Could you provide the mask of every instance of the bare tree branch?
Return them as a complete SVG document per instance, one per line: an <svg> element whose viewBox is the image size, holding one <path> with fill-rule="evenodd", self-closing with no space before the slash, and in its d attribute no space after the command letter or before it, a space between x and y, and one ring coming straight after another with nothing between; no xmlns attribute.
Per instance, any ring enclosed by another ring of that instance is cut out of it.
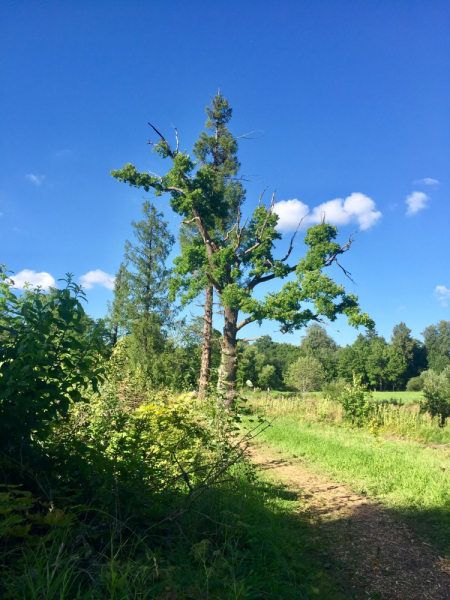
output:
<svg viewBox="0 0 450 600"><path fill-rule="evenodd" d="M260 207L262 198L263 198L264 194L268 188L268 186L267 186L260 195L258 203L258 208Z"/></svg>
<svg viewBox="0 0 450 600"><path fill-rule="evenodd" d="M248 317L240 322L236 327L237 332L238 331L248 324L256 320L255 317L251 316Z"/></svg>
<svg viewBox="0 0 450 600"><path fill-rule="evenodd" d="M286 255L280 262L285 262L289 257L293 249L296 244L293 244L294 241L298 231L303 221L309 214L309 211L307 214L303 216L299 222L295 231L290 241L290 245L288 251Z"/></svg>
<svg viewBox="0 0 450 600"><path fill-rule="evenodd" d="M197 216L193 217L193 218L186 221L182 221L182 225L186 225L199 220L199 218L200 217Z"/></svg>

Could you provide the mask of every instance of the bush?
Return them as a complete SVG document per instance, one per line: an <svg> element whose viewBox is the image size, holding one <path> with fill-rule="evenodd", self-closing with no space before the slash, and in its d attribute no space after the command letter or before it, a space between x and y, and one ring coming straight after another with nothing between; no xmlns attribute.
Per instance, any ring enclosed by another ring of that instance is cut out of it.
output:
<svg viewBox="0 0 450 600"><path fill-rule="evenodd" d="M103 356L107 350L102 323L95 323L86 315L80 301L84 298L84 292L68 277L66 287L61 290L54 289L47 295L41 289L27 290L18 298L10 290L12 282L1 272L0 293L0 449L10 452L15 448L26 448L32 436L42 440L48 435L53 424L67 415L71 403L83 400L85 391L95 389L103 380Z"/></svg>
<svg viewBox="0 0 450 600"><path fill-rule="evenodd" d="M412 378L408 381L406 386L406 390L412 392L423 391L424 381L422 377L423 376L417 376Z"/></svg>
<svg viewBox="0 0 450 600"><path fill-rule="evenodd" d="M445 423L446 418L450 417L450 366L444 369L440 375L431 370L425 371L422 375L424 383L423 388L423 393L424 399L421 403L421 407L423 411L428 412L434 417L439 416L442 427Z"/></svg>
<svg viewBox="0 0 450 600"><path fill-rule="evenodd" d="M343 379L337 379L339 380L334 380L325 384L322 389L323 395L328 398L332 400L338 400L338 399L349 384Z"/></svg>
<svg viewBox="0 0 450 600"><path fill-rule="evenodd" d="M345 387L338 399L344 410L344 418L351 421L352 425L360 427L366 425L373 412L374 406L371 401L372 399L371 395L367 390L367 386L361 384L361 379L357 379L355 375L353 377L353 384Z"/></svg>

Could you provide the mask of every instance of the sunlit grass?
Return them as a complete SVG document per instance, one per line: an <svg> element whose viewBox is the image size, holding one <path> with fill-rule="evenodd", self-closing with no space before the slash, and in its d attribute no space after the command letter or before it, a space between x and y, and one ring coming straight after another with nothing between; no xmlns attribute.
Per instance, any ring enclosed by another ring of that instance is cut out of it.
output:
<svg viewBox="0 0 450 600"><path fill-rule="evenodd" d="M355 492L375 498L410 522L446 552L450 554L450 450L442 447L429 447L396 439L385 439L372 435L369 431L309 421L292 414L276 418L271 427L263 433L261 439L275 448L282 451L285 456L301 458L311 468L325 474L333 480L350 485Z"/></svg>

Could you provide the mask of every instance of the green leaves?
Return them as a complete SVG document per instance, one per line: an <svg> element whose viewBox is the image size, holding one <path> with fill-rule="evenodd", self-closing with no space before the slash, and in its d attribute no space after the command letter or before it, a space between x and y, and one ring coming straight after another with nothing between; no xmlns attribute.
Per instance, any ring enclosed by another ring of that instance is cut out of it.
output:
<svg viewBox="0 0 450 600"><path fill-rule="evenodd" d="M41 290L27 290L20 298L11 293L4 274L0 286L0 379L0 448L9 450L29 440L31 435L44 439L51 427L52 422L66 415L71 402L76 402L82 399L81 391L99 384L103 379L102 359L108 352L107 338L102 324L93 322L85 313L80 301L85 296L80 287L73 283L69 274L64 290L52 289L47 295Z"/></svg>

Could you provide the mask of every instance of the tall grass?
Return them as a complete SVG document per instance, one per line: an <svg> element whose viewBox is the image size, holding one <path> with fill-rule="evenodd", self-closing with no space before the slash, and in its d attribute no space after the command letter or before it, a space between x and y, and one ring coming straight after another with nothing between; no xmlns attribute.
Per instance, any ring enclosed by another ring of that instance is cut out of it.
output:
<svg viewBox="0 0 450 600"><path fill-rule="evenodd" d="M441 428L439 417L433 417L428 413L422 413L418 404L409 403L402 405L374 402L372 415L367 424L368 429L375 435L390 435L404 437L410 440L428 444L450 444L450 426L448 422ZM284 398L280 396L273 399L269 395L252 397L250 403L251 409L268 416L277 417L289 416L305 422L326 423L341 426L346 424L344 411L338 402L321 396Z"/></svg>
<svg viewBox="0 0 450 600"><path fill-rule="evenodd" d="M331 424L308 421L292 416L278 417L262 435L263 440L283 453L286 458L294 457L303 459L311 469L321 472L334 481L349 484L355 492L374 498L393 510L450 556L450 451L444 447L432 447L393 438L386 440L374 436L364 428L337 427L335 423Z"/></svg>
<svg viewBox="0 0 450 600"><path fill-rule="evenodd" d="M123 524L117 523L100 545L95 543L97 530L58 530L39 540L30 540L22 549L22 556L0 575L4 586L2 598L10 600L218 600L259 600L273 598L281 600L313 600L318 597L328 600L347 600L330 572L323 567L325 551L298 510L301 501L273 483L256 479L250 465L240 464L234 468L233 480L207 492L174 524L168 523L150 536L144 530L125 535Z"/></svg>

